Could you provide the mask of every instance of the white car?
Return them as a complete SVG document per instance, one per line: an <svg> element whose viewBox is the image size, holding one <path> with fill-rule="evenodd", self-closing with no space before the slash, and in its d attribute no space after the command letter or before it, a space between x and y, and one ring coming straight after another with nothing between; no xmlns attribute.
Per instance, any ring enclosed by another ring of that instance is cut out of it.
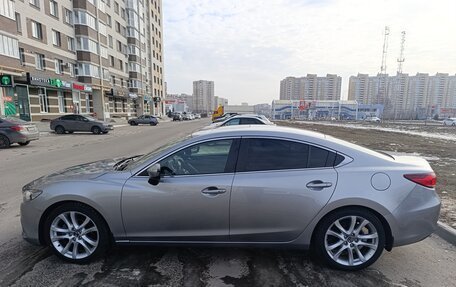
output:
<svg viewBox="0 0 456 287"><path fill-rule="evenodd" d="M367 117L365 120L365 121L370 122L380 123L381 121L381 119L377 117Z"/></svg>
<svg viewBox="0 0 456 287"><path fill-rule="evenodd" d="M448 126L456 126L456 118L448 118L443 121L443 125Z"/></svg>
<svg viewBox="0 0 456 287"><path fill-rule="evenodd" d="M203 128L203 130L213 129L216 128L224 126L245 125L273 125L275 124L268 120L265 116L261 115L239 115L228 118L224 121L212 123L212 124L208 126Z"/></svg>

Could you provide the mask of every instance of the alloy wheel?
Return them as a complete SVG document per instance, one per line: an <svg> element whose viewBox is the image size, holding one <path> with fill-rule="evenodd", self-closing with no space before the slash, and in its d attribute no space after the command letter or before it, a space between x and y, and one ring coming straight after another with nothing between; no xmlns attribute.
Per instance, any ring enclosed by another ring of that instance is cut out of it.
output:
<svg viewBox="0 0 456 287"><path fill-rule="evenodd" d="M373 223L366 219L360 216L346 216L336 220L330 225L325 234L324 241L326 251L332 260L344 266L356 266L364 263L373 257L379 247L379 236Z"/></svg>
<svg viewBox="0 0 456 287"><path fill-rule="evenodd" d="M55 217L50 226L50 239L53 246L62 256L72 259L84 259L94 253L98 246L100 237L98 228L92 219L83 213L75 211L66 211Z"/></svg>

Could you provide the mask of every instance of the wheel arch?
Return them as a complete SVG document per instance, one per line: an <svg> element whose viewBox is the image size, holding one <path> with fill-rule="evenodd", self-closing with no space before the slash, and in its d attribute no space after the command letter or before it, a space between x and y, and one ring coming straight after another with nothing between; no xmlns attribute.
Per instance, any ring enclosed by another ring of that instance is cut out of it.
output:
<svg viewBox="0 0 456 287"><path fill-rule="evenodd" d="M75 200L64 200L62 201L58 201L47 207L40 217L38 229L38 236L39 242L41 245L45 245L44 232L44 224L48 215L55 209L60 206L64 204L73 203L84 205L90 208L96 212L107 226L111 239L112 241L114 237L111 228L102 213L101 213L95 208L89 204L86 203L81 201Z"/></svg>
<svg viewBox="0 0 456 287"><path fill-rule="evenodd" d="M314 228L313 227L310 243L311 247L314 243L314 240L316 232L324 219L332 214L341 210L348 209L355 209L366 210L374 214L381 222L385 232L385 244L384 248L388 251L391 251L394 243L394 239L390 225L384 216L375 210L371 208L365 206L359 205L344 205L346 206L341 206L334 209L321 216Z"/></svg>

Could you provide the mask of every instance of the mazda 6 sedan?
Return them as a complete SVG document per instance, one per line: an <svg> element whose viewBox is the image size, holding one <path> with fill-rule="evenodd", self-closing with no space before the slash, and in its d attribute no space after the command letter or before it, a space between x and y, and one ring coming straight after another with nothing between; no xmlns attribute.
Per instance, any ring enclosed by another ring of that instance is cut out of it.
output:
<svg viewBox="0 0 456 287"><path fill-rule="evenodd" d="M180 142L145 155L113 160L106 160L73 167L38 179L23 187L23 202L21 206L21 219L24 239L34 243L49 246L58 257L74 263L85 263L105 253L113 242L120 244L186 244L272 247L277 246L301 249L311 248L323 262L331 267L346 270L356 270L364 268L375 262L383 251L422 240L435 230L440 210L440 201L435 191L436 177L427 161L419 157L403 156L392 156L374 151L322 134L296 129L265 125L226 127L199 132Z"/></svg>

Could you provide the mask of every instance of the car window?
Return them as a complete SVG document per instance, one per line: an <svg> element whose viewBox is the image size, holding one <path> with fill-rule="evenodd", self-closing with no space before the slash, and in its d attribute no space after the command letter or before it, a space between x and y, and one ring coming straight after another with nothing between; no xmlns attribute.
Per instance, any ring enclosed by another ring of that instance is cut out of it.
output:
<svg viewBox="0 0 456 287"><path fill-rule="evenodd" d="M59 119L64 120L77 120L76 116L77 117L78 116L72 115L65 115L67 116L63 116Z"/></svg>
<svg viewBox="0 0 456 287"><path fill-rule="evenodd" d="M159 162L161 166L164 175L187 175L208 174L221 173L225 172L228 161L229 154L233 143L233 139L229 139L225 140L217 140L194 145L186 148L175 153Z"/></svg>
<svg viewBox="0 0 456 287"><path fill-rule="evenodd" d="M239 125L240 121L240 119L238 118L236 119L232 119L228 121L224 124L223 125L223 126L238 125Z"/></svg>
<svg viewBox="0 0 456 287"><path fill-rule="evenodd" d="M328 167L333 166L336 159L336 153L312 145L284 140L258 138L260 139L243 139L241 145L241 149L238 162L237 171L260 171L273 170L294 169L311 168Z"/></svg>
<svg viewBox="0 0 456 287"><path fill-rule="evenodd" d="M242 118L240 122L242 126L243 125L252 125L263 124L262 122L256 119L252 118Z"/></svg>

